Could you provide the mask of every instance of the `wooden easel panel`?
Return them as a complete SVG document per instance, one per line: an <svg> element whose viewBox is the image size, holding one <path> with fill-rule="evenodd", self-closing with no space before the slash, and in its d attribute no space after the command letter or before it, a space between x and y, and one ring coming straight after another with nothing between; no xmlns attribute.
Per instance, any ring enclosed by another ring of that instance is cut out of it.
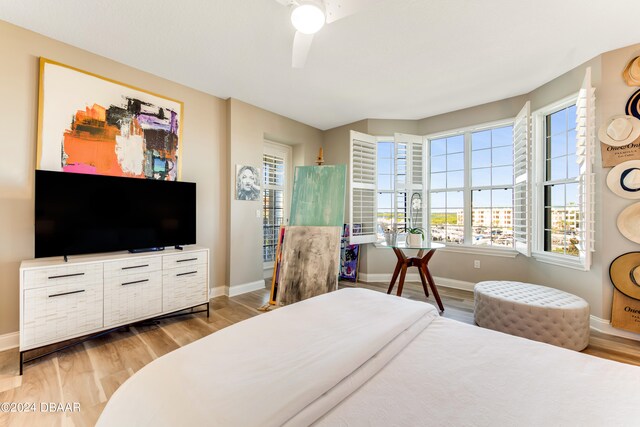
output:
<svg viewBox="0 0 640 427"><path fill-rule="evenodd" d="M280 226L279 234L274 263L272 281L269 302L270 305L276 305L277 291L278 286L280 269L282 258L282 247L286 230L286 226Z"/></svg>

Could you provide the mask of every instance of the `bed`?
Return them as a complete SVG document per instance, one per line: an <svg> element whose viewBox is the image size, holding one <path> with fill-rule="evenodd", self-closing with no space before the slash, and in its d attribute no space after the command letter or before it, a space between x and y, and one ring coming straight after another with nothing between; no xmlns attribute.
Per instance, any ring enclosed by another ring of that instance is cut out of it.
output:
<svg viewBox="0 0 640 427"><path fill-rule="evenodd" d="M349 288L306 300L233 325L164 356L145 366L118 389L107 404L97 426L303 426L351 426L476 425L481 426L638 425L640 418L640 368L484 329L441 317L432 305L362 289Z"/></svg>

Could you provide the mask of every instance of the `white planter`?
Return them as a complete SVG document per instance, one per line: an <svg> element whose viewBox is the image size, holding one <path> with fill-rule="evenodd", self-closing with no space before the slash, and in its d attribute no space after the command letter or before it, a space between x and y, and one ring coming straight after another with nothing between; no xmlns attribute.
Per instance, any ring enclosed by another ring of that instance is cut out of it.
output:
<svg viewBox="0 0 640 427"><path fill-rule="evenodd" d="M406 242L408 247L421 247L422 245L422 235L420 234L414 234L408 233L407 236Z"/></svg>

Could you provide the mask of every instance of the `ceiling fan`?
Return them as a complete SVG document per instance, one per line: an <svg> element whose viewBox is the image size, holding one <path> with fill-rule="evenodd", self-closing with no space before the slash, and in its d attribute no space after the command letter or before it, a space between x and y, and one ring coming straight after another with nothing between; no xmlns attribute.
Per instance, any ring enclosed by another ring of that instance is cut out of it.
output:
<svg viewBox="0 0 640 427"><path fill-rule="evenodd" d="M291 8L291 20L292 24L297 31L294 37L292 56L292 68L303 68L315 33L323 27L325 23L329 24L337 20L356 13L382 0L274 0L279 3Z"/></svg>

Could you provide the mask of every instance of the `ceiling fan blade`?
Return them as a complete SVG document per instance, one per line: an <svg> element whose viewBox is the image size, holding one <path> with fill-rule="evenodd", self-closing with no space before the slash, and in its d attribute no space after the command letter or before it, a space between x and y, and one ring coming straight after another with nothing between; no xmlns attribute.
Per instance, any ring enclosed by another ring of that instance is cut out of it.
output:
<svg viewBox="0 0 640 427"><path fill-rule="evenodd" d="M293 4L293 0L274 0L278 3L284 6L288 6L292 4Z"/></svg>
<svg viewBox="0 0 640 427"><path fill-rule="evenodd" d="M337 20L364 10L383 0L324 0L324 2L326 13L326 23L331 23Z"/></svg>
<svg viewBox="0 0 640 427"><path fill-rule="evenodd" d="M313 38L313 34L305 34L298 31L295 34L294 38L292 56L292 68L303 68L305 64L311 45Z"/></svg>

